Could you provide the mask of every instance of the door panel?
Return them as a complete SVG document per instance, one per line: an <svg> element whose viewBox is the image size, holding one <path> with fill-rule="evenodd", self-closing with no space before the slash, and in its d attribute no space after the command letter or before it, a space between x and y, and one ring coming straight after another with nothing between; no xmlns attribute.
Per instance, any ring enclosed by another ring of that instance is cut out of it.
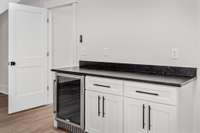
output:
<svg viewBox="0 0 200 133"><path fill-rule="evenodd" d="M103 133L103 125L102 112L100 111L101 109L101 101L100 101L102 98L102 94L100 93L90 91L86 91L86 111L85 109L86 117L85 115L86 123L86 131L89 133Z"/></svg>
<svg viewBox="0 0 200 133"><path fill-rule="evenodd" d="M70 4L70 5L65 6L51 9L50 11L51 13L52 23L51 27L52 29L52 33L51 37L52 41L52 47L53 59L52 66L53 68L64 67L68 66L69 67L76 65L77 61L76 41L75 34L76 30L75 29L75 22L74 17L75 19L74 6Z"/></svg>
<svg viewBox="0 0 200 133"><path fill-rule="evenodd" d="M125 98L124 107L124 133L147 133L147 118L146 111L144 113L144 117L143 114L143 105L145 105L147 104L142 101L128 98ZM144 129L143 126L143 116L144 118L144 123L145 121L144 125ZM146 110L146 108L144 109Z"/></svg>
<svg viewBox="0 0 200 133"><path fill-rule="evenodd" d="M172 106L165 105L159 104L150 103L149 105L150 109L150 118L149 123L150 121L151 128L149 132L150 133L177 133L176 130L177 123L175 122L177 121L176 118L176 107Z"/></svg>
<svg viewBox="0 0 200 133"><path fill-rule="evenodd" d="M47 49L47 10L45 9L16 4L13 3L9 5L9 62L13 61L17 64L14 66L9 65L9 113L13 113L24 110L40 106L47 104L47 55L46 57Z"/></svg>
<svg viewBox="0 0 200 133"><path fill-rule="evenodd" d="M123 98L122 96L118 96L112 95L104 94L104 101L101 102L104 102L104 108L105 116L102 118L104 123L103 122L104 128L104 132L102 133L123 133Z"/></svg>

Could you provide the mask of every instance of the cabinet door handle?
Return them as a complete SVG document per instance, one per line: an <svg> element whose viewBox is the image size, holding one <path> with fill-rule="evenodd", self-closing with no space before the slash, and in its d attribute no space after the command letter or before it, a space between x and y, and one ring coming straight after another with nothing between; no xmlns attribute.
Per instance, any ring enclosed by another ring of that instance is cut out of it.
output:
<svg viewBox="0 0 200 133"><path fill-rule="evenodd" d="M80 43L83 43L83 35L80 35L80 41L79 39Z"/></svg>
<svg viewBox="0 0 200 133"><path fill-rule="evenodd" d="M105 97L103 96L102 111L102 116L104 119L105 115Z"/></svg>
<svg viewBox="0 0 200 133"><path fill-rule="evenodd" d="M151 129L151 106L148 106L149 113L148 117L149 115L149 132Z"/></svg>
<svg viewBox="0 0 200 133"><path fill-rule="evenodd" d="M99 117L101 113L100 110L100 102L101 98L102 97L98 96L98 115Z"/></svg>
<svg viewBox="0 0 200 133"><path fill-rule="evenodd" d="M111 86L102 85L98 84L92 84L95 86L107 88L111 88Z"/></svg>
<svg viewBox="0 0 200 133"><path fill-rule="evenodd" d="M145 105L143 103L143 124L142 122L143 125L143 129L145 129Z"/></svg>
<svg viewBox="0 0 200 133"><path fill-rule="evenodd" d="M143 91L136 91L136 93L148 94L149 95L159 96L160 95L156 93L152 93Z"/></svg>

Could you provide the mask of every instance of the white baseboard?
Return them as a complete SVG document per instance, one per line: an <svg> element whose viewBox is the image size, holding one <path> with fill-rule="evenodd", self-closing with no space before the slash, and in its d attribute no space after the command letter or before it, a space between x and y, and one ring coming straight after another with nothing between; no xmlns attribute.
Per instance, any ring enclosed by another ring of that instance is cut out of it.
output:
<svg viewBox="0 0 200 133"><path fill-rule="evenodd" d="M8 86L6 85L0 84L0 93L2 93L8 95Z"/></svg>

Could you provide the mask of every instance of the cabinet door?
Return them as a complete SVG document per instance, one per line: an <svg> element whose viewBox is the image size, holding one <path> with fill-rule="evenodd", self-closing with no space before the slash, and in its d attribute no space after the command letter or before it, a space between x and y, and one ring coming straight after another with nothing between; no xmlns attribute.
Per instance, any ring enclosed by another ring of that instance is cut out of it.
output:
<svg viewBox="0 0 200 133"><path fill-rule="evenodd" d="M146 133L147 131L147 120L146 109L146 105L143 101L127 98L125 98L124 105L124 133Z"/></svg>
<svg viewBox="0 0 200 133"><path fill-rule="evenodd" d="M176 108L175 106L171 106L159 104L150 103L148 107L148 113L150 117L148 117L148 127L149 133L177 133L176 127L177 125L176 112ZM150 125L150 129L149 127Z"/></svg>
<svg viewBox="0 0 200 133"><path fill-rule="evenodd" d="M118 96L112 95L104 94L102 101L102 110L103 116L102 114L104 132L101 133L123 133L123 98L122 96Z"/></svg>
<svg viewBox="0 0 200 133"><path fill-rule="evenodd" d="M99 93L94 92L90 91L86 91L86 96L85 107L86 105L85 111L86 127L86 131L89 133L103 133L102 117L100 113L102 112L100 112L101 106L100 104L101 100L101 96L103 96Z"/></svg>

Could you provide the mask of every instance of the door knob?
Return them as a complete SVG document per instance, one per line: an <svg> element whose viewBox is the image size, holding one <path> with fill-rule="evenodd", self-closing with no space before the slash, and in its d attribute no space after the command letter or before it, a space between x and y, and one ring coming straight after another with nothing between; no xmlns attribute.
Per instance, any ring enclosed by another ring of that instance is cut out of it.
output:
<svg viewBox="0 0 200 133"><path fill-rule="evenodd" d="M16 64L17 63L13 61L11 62L10 63L11 66L15 66Z"/></svg>

